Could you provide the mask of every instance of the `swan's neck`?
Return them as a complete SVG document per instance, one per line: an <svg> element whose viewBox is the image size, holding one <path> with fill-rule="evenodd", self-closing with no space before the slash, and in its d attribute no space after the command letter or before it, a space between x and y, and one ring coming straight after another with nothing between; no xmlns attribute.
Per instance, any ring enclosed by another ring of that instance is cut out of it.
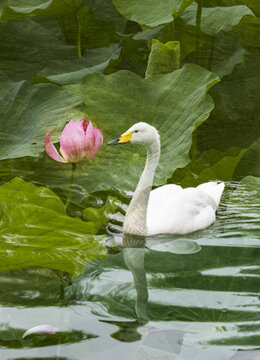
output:
<svg viewBox="0 0 260 360"><path fill-rule="evenodd" d="M123 226L123 231L126 233L144 236L147 235L147 227L146 223L147 215L147 209L149 197L153 182L154 174L159 161L160 153L160 143L159 138L156 142L151 145L146 146L147 154L146 164L132 199L128 208L126 214Z"/></svg>

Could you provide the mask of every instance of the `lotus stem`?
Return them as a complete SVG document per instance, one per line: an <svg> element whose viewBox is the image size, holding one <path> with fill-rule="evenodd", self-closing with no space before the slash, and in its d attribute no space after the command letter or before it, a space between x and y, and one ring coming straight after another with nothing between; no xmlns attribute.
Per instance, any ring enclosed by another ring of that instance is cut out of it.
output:
<svg viewBox="0 0 260 360"><path fill-rule="evenodd" d="M170 39L173 40L175 39L175 23L174 25L175 18L173 21L168 24L169 33L170 35Z"/></svg>
<svg viewBox="0 0 260 360"><path fill-rule="evenodd" d="M77 13L77 57L80 58L82 57L81 44L81 32L80 25L79 16Z"/></svg>
<svg viewBox="0 0 260 360"><path fill-rule="evenodd" d="M67 200L65 206L67 210L71 202L72 193L72 189L74 181L74 177L76 169L76 163L72 163L71 175L70 180L68 191L68 195Z"/></svg>
<svg viewBox="0 0 260 360"><path fill-rule="evenodd" d="M196 55L197 59L197 63L198 65L199 55L199 46L200 30L201 20L203 4L203 0L199 0L198 3L196 18L196 50L197 54Z"/></svg>

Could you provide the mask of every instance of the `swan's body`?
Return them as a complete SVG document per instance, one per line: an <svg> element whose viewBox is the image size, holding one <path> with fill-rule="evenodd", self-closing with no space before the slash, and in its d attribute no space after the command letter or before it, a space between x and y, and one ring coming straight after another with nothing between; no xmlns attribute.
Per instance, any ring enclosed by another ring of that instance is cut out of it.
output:
<svg viewBox="0 0 260 360"><path fill-rule="evenodd" d="M189 188L183 189L182 187L175 185L166 185L153 190L150 195L147 212L147 230L149 235L164 233L169 233L184 234L208 227L210 225L215 221L215 213L220 201L220 200L224 187L223 183L218 184L214 182L202 184L195 188Z"/></svg>
<svg viewBox="0 0 260 360"><path fill-rule="evenodd" d="M213 223L216 217L215 213L220 201L224 188L224 183L211 182L202 184L195 188L188 188L184 189L177 185L172 184L163 186L151 191L155 170L158 164L160 155L160 138L157 130L153 127L145 123L137 123L119 138L109 143L111 145L128 142L141 144L145 145L147 152L147 158L145 168L141 176L135 192L127 210L122 230L126 233L145 236L165 233L180 234L190 233L207 227Z"/></svg>

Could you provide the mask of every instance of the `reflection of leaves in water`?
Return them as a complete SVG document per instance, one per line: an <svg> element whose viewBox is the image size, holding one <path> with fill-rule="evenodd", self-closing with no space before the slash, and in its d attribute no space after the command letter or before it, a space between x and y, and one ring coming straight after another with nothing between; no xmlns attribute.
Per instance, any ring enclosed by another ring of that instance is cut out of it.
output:
<svg viewBox="0 0 260 360"><path fill-rule="evenodd" d="M239 336L235 337L222 338L220 339L208 341L208 344L214 345L218 345L235 346L243 347L244 346L250 346L256 349L258 349L260 350L259 342L260 338L260 335L259 334L255 335L247 335L241 336L241 333Z"/></svg>
<svg viewBox="0 0 260 360"><path fill-rule="evenodd" d="M137 341L141 339L141 334L137 331L138 327L142 327L145 323L138 321L124 321L126 322L118 321L102 321L113 325L115 325L119 327L119 329L115 332L110 335L110 336L115 339L124 342L132 342Z"/></svg>
<svg viewBox="0 0 260 360"><path fill-rule="evenodd" d="M4 273L0 273L1 290L0 295L0 304L7 306L12 306L29 307L31 308L39 306L46 306L63 305L64 299L61 295L64 291L65 285L69 282L64 273L64 277L59 276L59 272L54 272L56 271L40 268L30 268L28 269L18 270ZM7 277L10 281L4 281Z"/></svg>
<svg viewBox="0 0 260 360"><path fill-rule="evenodd" d="M86 261L101 256L106 256L106 250L104 242L105 236L94 236L105 219L100 219L98 225L93 221L85 222L77 218L72 218L66 215L65 206L55 193L44 187L37 187L31 183L26 182L19 178L15 178L11 182L7 183L0 187L0 192L1 200L0 204L1 226L0 234L2 242L0 254L1 258L0 267L1 272L30 267L46 267L67 272L73 275L80 273L84 268Z"/></svg>
<svg viewBox="0 0 260 360"><path fill-rule="evenodd" d="M0 327L0 347L5 348L13 348L17 349L22 348L32 348L50 346L61 344L77 343L89 339L96 338L99 336L89 333L84 333L83 331L75 330L59 332L54 335L49 335L41 336L37 335L29 336L25 339L22 339L22 336L26 329L20 329L16 328L4 327L2 330Z"/></svg>

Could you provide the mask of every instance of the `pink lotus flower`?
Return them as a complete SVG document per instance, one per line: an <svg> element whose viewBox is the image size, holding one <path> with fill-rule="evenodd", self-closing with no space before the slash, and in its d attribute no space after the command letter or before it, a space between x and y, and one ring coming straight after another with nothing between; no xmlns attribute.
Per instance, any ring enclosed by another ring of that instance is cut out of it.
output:
<svg viewBox="0 0 260 360"><path fill-rule="evenodd" d="M61 156L57 151L50 138L50 133L48 132L45 137L45 148L46 152L50 157L59 162L72 163L76 163L82 161L90 161L98 152L103 142L103 135L99 127L93 127L91 122L88 123L84 118L75 122L71 120L64 128L61 134L60 139L60 150Z"/></svg>

